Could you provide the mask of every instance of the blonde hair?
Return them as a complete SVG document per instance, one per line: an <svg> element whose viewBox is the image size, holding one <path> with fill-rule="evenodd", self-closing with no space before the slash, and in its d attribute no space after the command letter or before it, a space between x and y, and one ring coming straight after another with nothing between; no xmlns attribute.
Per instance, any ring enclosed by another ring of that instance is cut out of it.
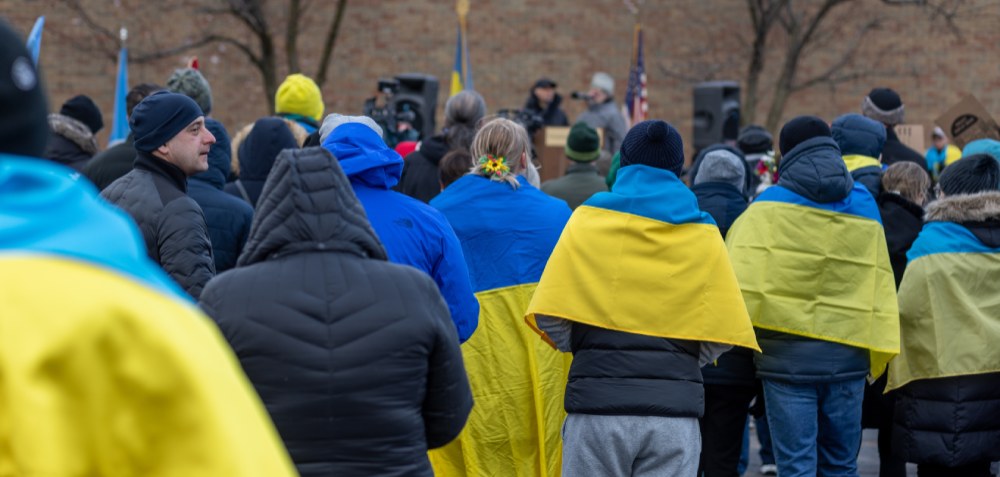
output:
<svg viewBox="0 0 1000 477"><path fill-rule="evenodd" d="M530 137L524 127L513 121L503 118L496 118L484 124L475 135L471 145L471 154L476 165L472 169L472 173L488 177L492 180L506 182L516 189L520 186L516 176L524 172L522 157L528 157L531 153ZM510 171L499 173L488 172L479 161L488 156L503 158Z"/></svg>
<svg viewBox="0 0 1000 477"><path fill-rule="evenodd" d="M921 205L928 192L930 185L930 180L926 171L918 165L912 162L899 162L888 167L883 175L882 180L883 189L889 192L897 193L906 199L916 204Z"/></svg>

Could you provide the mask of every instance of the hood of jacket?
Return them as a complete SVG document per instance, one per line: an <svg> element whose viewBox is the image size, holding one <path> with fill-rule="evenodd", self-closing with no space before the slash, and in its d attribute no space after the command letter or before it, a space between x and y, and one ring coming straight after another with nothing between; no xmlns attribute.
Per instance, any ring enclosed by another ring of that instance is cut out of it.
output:
<svg viewBox="0 0 1000 477"><path fill-rule="evenodd" d="M778 184L814 202L827 203L843 200L850 194L854 186L854 181L843 160L837 144L831 137L814 137L797 145L782 158L778 170L780 178Z"/></svg>
<svg viewBox="0 0 1000 477"><path fill-rule="evenodd" d="M286 149L277 158L259 199L247 243L236 266L245 266L291 254L314 251L335 251L382 260L388 259L386 253L369 223L363 207L356 197L346 176L335 158L325 148Z"/></svg>
<svg viewBox="0 0 1000 477"><path fill-rule="evenodd" d="M691 169L688 172L688 183L694 184L704 159L707 154L716 150L724 150L732 153L738 157L743 161L745 168L744 178L746 183L742 191L740 191L745 198L751 198L755 193L755 186L753 180L754 172L746 158L745 154L737 148L723 144L716 144L707 147L699 152L692 161Z"/></svg>
<svg viewBox="0 0 1000 477"><path fill-rule="evenodd" d="M881 123L857 114L848 114L835 119L831 129L832 136L840 148L842 155L847 156L852 155L865 156L876 159L880 157L886 140L886 128Z"/></svg>
<svg viewBox="0 0 1000 477"><path fill-rule="evenodd" d="M191 179L205 182L217 189L222 190L231 171L231 145L229 136L224 126L217 120L210 118L205 118L205 127L215 136L216 141L211 147L208 156L208 169L191 177Z"/></svg>
<svg viewBox="0 0 1000 477"><path fill-rule="evenodd" d="M97 153L98 149L96 138L87 125L80 121L71 117L56 113L51 113L48 118L50 128L52 132L65 138L75 144L83 151L92 156Z"/></svg>
<svg viewBox="0 0 1000 477"><path fill-rule="evenodd" d="M992 191L973 194L965 194L946 197L931 203L928 207L925 221L930 222L936 221L957 223L968 229L985 245L991 248L1000 247L1000 191Z"/></svg>
<svg viewBox="0 0 1000 477"><path fill-rule="evenodd" d="M404 160L398 153L388 147L378 134L365 124L348 123L339 126L333 130L322 144L322 147L331 152L338 160L342 169L353 184L361 184L374 188L389 190L398 183L402 174Z"/></svg>
<svg viewBox="0 0 1000 477"><path fill-rule="evenodd" d="M420 142L416 150L428 161L436 167L439 165L441 159L449 152L449 148L443 136L433 136Z"/></svg>
<svg viewBox="0 0 1000 477"><path fill-rule="evenodd" d="M278 155L283 149L298 148L298 143L283 119L274 117L266 117L256 121L252 129L240 145L238 152L240 168L240 179L265 181Z"/></svg>

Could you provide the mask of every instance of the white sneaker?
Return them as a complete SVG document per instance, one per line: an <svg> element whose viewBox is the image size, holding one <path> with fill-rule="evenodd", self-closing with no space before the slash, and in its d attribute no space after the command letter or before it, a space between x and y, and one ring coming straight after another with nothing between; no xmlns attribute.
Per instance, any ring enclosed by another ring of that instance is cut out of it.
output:
<svg viewBox="0 0 1000 477"><path fill-rule="evenodd" d="M772 475L777 476L777 468L775 464L765 464L760 467L759 472L763 475Z"/></svg>

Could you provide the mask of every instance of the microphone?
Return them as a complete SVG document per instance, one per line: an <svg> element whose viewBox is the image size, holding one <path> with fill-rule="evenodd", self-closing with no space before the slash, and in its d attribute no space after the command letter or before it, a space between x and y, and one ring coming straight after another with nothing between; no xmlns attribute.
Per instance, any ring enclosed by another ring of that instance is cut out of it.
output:
<svg viewBox="0 0 1000 477"><path fill-rule="evenodd" d="M589 100L590 98L589 94L586 92L577 91L573 91L571 94L571 98L573 99L582 100Z"/></svg>

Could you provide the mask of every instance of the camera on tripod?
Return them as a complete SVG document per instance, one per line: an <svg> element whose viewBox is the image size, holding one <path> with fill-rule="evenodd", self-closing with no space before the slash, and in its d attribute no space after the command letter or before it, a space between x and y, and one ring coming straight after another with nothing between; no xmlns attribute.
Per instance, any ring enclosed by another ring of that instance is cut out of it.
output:
<svg viewBox="0 0 1000 477"><path fill-rule="evenodd" d="M525 109L500 109L497 113L498 117L509 119L523 126L529 133L533 137L536 131L543 127L544 121L541 115Z"/></svg>
<svg viewBox="0 0 1000 477"><path fill-rule="evenodd" d="M410 109L408 104L394 104L393 99L399 92L400 84L398 80L393 78L380 78L378 82L376 97L368 98L365 102L363 114L373 119L384 131L385 141L389 147L395 147L399 142L408 141L419 140L420 134L414 127L416 116L415 112Z"/></svg>

